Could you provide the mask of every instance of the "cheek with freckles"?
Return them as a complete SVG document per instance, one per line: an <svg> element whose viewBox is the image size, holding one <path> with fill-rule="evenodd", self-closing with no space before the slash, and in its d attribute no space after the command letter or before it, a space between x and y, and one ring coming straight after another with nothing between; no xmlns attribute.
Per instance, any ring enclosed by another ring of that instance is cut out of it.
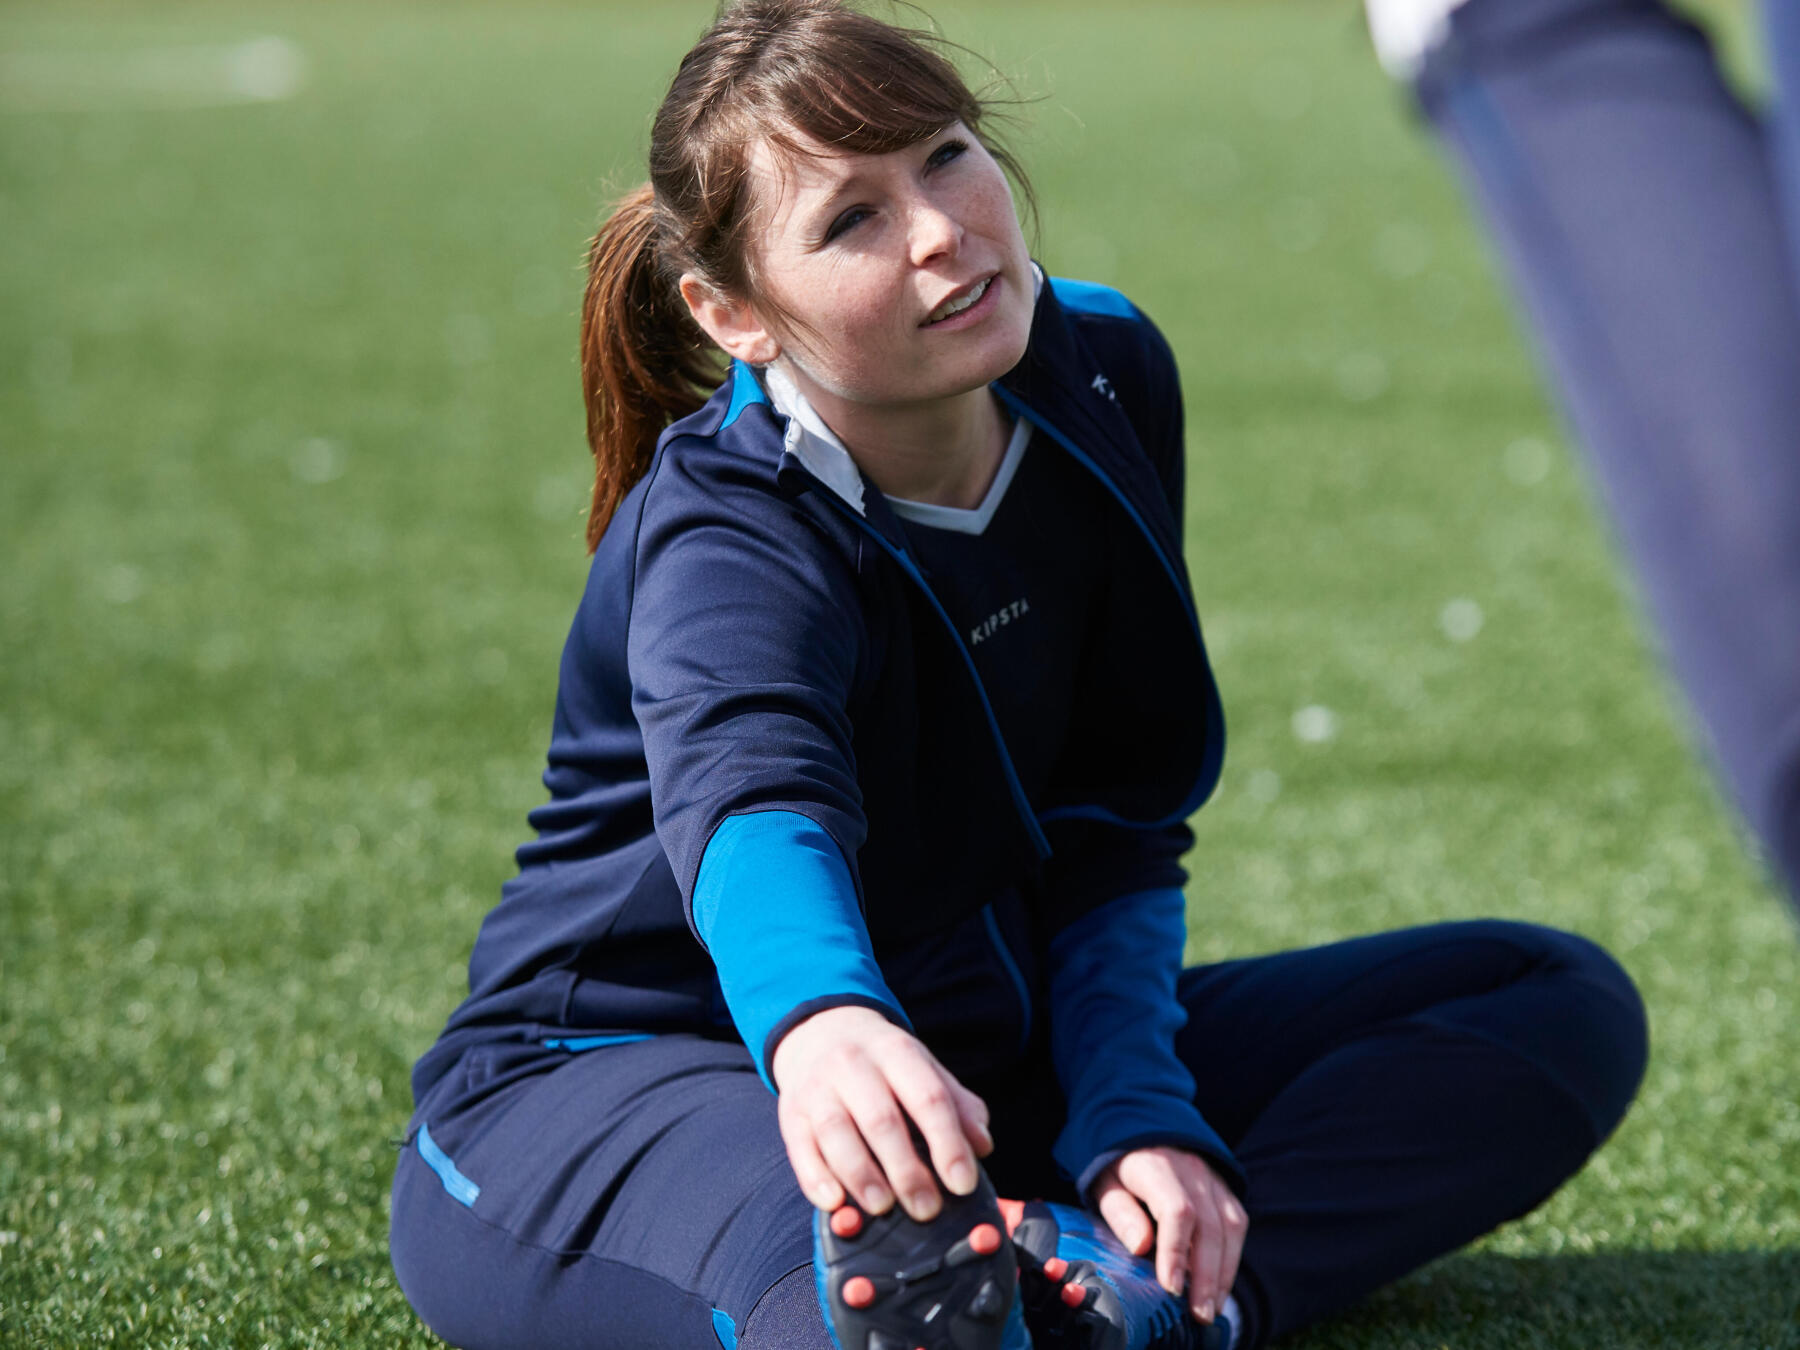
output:
<svg viewBox="0 0 1800 1350"><path fill-rule="evenodd" d="M789 313L798 321L783 337L783 352L821 385L841 397L867 399L878 392L878 383L893 375L897 356L895 326L905 319L900 295L850 267L823 269L812 278L786 277L782 296Z"/></svg>

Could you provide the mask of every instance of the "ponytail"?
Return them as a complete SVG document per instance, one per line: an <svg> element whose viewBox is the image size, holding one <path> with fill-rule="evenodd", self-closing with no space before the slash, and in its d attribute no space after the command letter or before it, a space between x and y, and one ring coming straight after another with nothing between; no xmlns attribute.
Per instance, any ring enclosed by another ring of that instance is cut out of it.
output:
<svg viewBox="0 0 1800 1350"><path fill-rule="evenodd" d="M664 274L658 254L657 213L653 189L647 182L624 197L590 242L588 277L581 317L580 356L588 440L595 462L595 483L587 528L587 546L592 553L624 496L647 471L661 430L670 422L700 408L720 375L718 355L688 312L676 286Z"/></svg>

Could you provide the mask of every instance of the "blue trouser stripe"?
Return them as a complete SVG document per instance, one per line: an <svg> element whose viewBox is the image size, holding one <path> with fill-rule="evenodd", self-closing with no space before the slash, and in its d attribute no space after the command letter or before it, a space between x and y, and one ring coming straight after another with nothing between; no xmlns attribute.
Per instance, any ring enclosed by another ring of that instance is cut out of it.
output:
<svg viewBox="0 0 1800 1350"><path fill-rule="evenodd" d="M637 1033L622 1033L577 1037L566 1037L548 1038L543 1043L546 1048L577 1052L610 1046L632 1043L651 1039L652 1033L641 1032Z"/></svg>
<svg viewBox="0 0 1800 1350"><path fill-rule="evenodd" d="M453 1160L431 1139L428 1127L422 1123L415 1139L420 1155L439 1177L447 1193L464 1205L472 1207L480 1193L480 1187L458 1169Z"/></svg>

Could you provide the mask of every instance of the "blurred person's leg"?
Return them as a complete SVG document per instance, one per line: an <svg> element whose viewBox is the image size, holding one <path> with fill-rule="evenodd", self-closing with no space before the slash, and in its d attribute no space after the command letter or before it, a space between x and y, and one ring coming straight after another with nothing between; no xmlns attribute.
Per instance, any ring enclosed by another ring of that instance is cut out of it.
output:
<svg viewBox="0 0 1800 1350"><path fill-rule="evenodd" d="M1800 5L1790 0L1765 0L1761 7L1766 51L1776 93L1765 117L1777 178L1786 210L1784 215L1794 275L1800 279Z"/></svg>
<svg viewBox="0 0 1800 1350"><path fill-rule="evenodd" d="M1501 252L1633 564L1668 657L1709 735L1723 778L1800 906L1800 300L1793 243L1784 231L1766 131L1724 84L1705 36L1654 0L1469 0L1461 6L1425 3L1435 13L1409 27L1427 36L1415 83L1424 110L1451 151ZM1800 83L1797 7L1787 0L1771 6L1780 69Z"/></svg>

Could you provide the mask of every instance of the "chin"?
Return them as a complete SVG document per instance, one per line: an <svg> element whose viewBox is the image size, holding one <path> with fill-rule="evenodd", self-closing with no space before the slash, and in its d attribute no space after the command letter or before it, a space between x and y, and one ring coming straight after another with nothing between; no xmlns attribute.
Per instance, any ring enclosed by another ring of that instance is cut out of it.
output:
<svg viewBox="0 0 1800 1350"><path fill-rule="evenodd" d="M938 388L934 389L927 397L951 397L983 388L995 382L1014 368L1023 357L1027 344L1022 336L1016 343L996 344L952 373L946 373Z"/></svg>
<svg viewBox="0 0 1800 1350"><path fill-rule="evenodd" d="M997 325L994 340L983 353L987 370L980 383L991 383L1013 369L1023 358L1028 347L1034 310L1029 300L1019 303L1016 311L1007 313L1003 324Z"/></svg>

